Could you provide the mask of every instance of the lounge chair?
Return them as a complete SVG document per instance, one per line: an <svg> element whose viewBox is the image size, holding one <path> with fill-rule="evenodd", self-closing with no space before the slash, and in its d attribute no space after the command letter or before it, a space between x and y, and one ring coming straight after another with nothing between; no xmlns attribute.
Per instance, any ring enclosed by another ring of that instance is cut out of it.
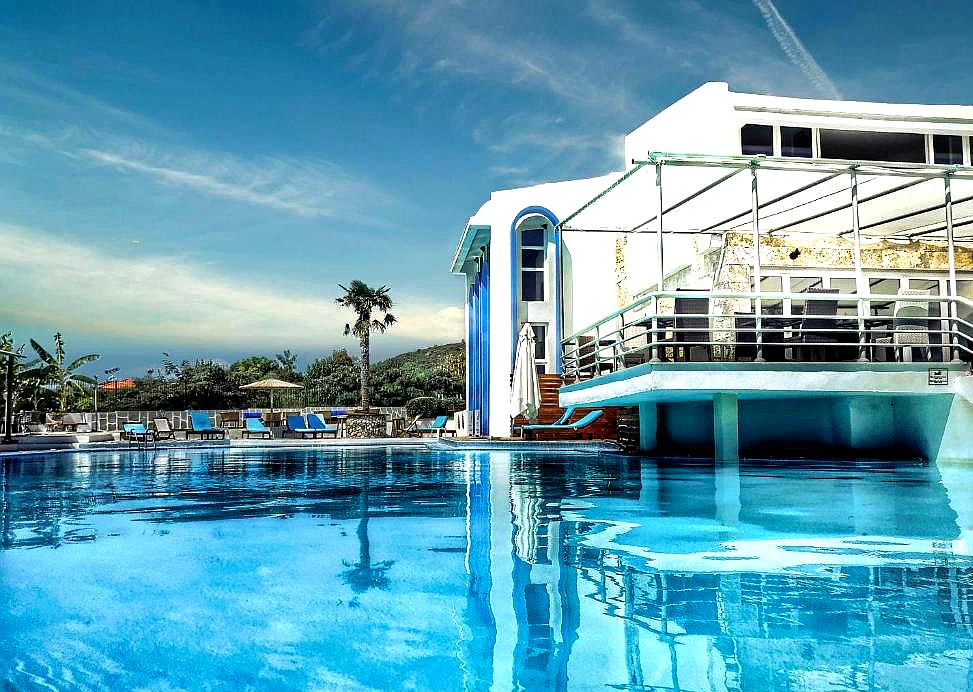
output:
<svg viewBox="0 0 973 692"><path fill-rule="evenodd" d="M447 433L451 433L455 435L455 431L447 430L445 427L449 418L444 415L437 416L429 426L424 426L418 425L413 429L421 436L427 433L434 434L440 436Z"/></svg>
<svg viewBox="0 0 973 692"><path fill-rule="evenodd" d="M303 438L309 435L314 438L322 434L322 431L312 428L307 425L303 416L299 415L288 415L286 418L286 424L285 433L291 433L299 435Z"/></svg>
<svg viewBox="0 0 973 692"><path fill-rule="evenodd" d="M170 422L167 418L155 418L152 423L154 428L156 439L175 439L174 431L171 427Z"/></svg>
<svg viewBox="0 0 973 692"><path fill-rule="evenodd" d="M580 437L583 430L591 425L605 413L599 409L591 411L576 422L557 425L558 424L538 424L522 426L522 430L526 438L533 433L540 431L576 431Z"/></svg>
<svg viewBox="0 0 973 692"><path fill-rule="evenodd" d="M307 414L307 427L311 429L319 432L323 435L326 434L330 434L337 438L338 434L338 426L326 424L318 414Z"/></svg>
<svg viewBox="0 0 973 692"><path fill-rule="evenodd" d="M201 438L206 439L218 436L221 440L226 438L226 431L221 428L213 427L210 421L208 414L204 411L192 411L190 414L190 428L186 430L187 439L192 435L199 435Z"/></svg>
<svg viewBox="0 0 973 692"><path fill-rule="evenodd" d="M122 438L137 443L156 442L155 432L146 428L144 424L140 423L123 423Z"/></svg>
<svg viewBox="0 0 973 692"><path fill-rule="evenodd" d="M551 423L551 425L562 425L567 424L576 411L576 407L570 406L565 409L560 417ZM522 431L524 426L513 426L511 431Z"/></svg>
<svg viewBox="0 0 973 692"><path fill-rule="evenodd" d="M272 439L273 435L272 431L264 425L263 421L259 418L249 417L244 418L244 427L241 433L243 437L248 439L252 435L258 435Z"/></svg>

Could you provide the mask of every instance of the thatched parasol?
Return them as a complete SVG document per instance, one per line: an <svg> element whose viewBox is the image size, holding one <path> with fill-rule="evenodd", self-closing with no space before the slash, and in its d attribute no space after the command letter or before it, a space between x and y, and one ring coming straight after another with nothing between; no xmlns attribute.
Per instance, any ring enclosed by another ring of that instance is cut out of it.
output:
<svg viewBox="0 0 973 692"><path fill-rule="evenodd" d="M271 413L274 412L274 390L303 389L302 385L291 383L275 378L266 378L255 382L241 386L240 389L249 390L269 390L271 398Z"/></svg>

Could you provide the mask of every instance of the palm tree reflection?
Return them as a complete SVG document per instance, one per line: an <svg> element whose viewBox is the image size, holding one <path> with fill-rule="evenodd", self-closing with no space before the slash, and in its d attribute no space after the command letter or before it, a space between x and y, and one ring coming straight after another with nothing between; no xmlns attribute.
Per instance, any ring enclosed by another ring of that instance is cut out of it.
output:
<svg viewBox="0 0 973 692"><path fill-rule="evenodd" d="M373 563L370 552L370 540L368 534L369 510L369 494L370 488L369 475L366 471L363 475L363 486L360 495L360 518L356 534L359 541L359 561L354 564L343 560L344 565L349 568L342 572L342 578L352 589L356 593L362 593L374 588L385 590L389 589L390 581L386 573L394 563L394 559Z"/></svg>

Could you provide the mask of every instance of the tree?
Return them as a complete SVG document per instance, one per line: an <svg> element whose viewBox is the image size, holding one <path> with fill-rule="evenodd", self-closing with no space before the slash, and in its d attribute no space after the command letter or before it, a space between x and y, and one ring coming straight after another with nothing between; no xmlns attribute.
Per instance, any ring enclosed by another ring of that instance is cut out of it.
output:
<svg viewBox="0 0 973 692"><path fill-rule="evenodd" d="M265 356L250 356L235 362L229 366L229 374L231 379L239 385L248 384L265 378L271 375L277 374L278 366L277 362Z"/></svg>
<svg viewBox="0 0 973 692"><path fill-rule="evenodd" d="M30 339L30 344L38 356L39 362L35 367L23 374L29 379L33 378L46 383L55 385L58 395L58 402L61 411L65 411L72 391L83 394L83 385L96 386L94 378L76 372L79 368L100 358L99 354L88 354L77 358L69 363L65 364L66 355L62 333L58 332L54 336L54 351L53 355L34 339Z"/></svg>
<svg viewBox="0 0 973 692"><path fill-rule="evenodd" d="M275 359L276 361L275 366L280 378L287 381L292 381L298 378L297 365L298 356L287 349L286 349L281 353L276 354Z"/></svg>
<svg viewBox="0 0 973 692"><path fill-rule="evenodd" d="M370 406L369 383L369 362L370 334L372 330L383 333L397 321L390 311L393 305L387 285L374 290L362 281L353 280L348 288L338 285L345 293L336 299L336 304L353 310L357 318L354 324L345 324L344 335L353 335L359 339L361 351L361 359L359 364L360 378L360 401L362 411L368 411ZM384 313L381 319L373 319L372 315L377 312Z"/></svg>

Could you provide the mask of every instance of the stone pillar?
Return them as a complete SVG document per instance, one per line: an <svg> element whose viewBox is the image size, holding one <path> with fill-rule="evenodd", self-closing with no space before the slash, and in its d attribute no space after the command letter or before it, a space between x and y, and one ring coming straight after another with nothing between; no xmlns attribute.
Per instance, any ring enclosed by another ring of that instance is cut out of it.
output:
<svg viewBox="0 0 973 692"><path fill-rule="evenodd" d="M717 461L739 461L739 415L737 394L728 393L719 393L714 395L713 406L715 457Z"/></svg>
<svg viewBox="0 0 973 692"><path fill-rule="evenodd" d="M657 405L652 402L638 404L639 416L639 447L640 451L647 452L655 451L657 447Z"/></svg>

